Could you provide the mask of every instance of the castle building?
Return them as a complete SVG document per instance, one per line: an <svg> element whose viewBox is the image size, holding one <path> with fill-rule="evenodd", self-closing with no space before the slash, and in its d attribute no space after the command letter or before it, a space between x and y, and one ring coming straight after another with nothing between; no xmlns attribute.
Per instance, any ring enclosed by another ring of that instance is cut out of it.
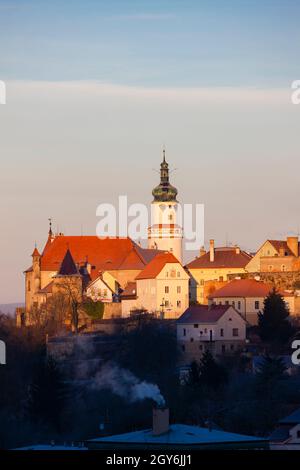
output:
<svg viewBox="0 0 300 470"><path fill-rule="evenodd" d="M160 184L153 189L152 194L154 199L151 204L151 218L152 224L148 230L148 248L153 249L157 249L170 252L178 259L181 264L182 260L182 248L183 232L182 228L177 222L179 215L179 205L177 199L177 189L169 183L169 167L165 157L165 150L163 150L163 160L160 166Z"/></svg>
<svg viewBox="0 0 300 470"><path fill-rule="evenodd" d="M53 234L52 230L51 221L47 241L41 253L35 248L32 254L32 264L25 272L25 316L22 320L23 325L30 323L30 313L33 309L38 310L54 294L60 290L60 284L65 285L68 276L72 285L75 283L82 297L89 297L93 300L108 303L118 303L122 292L129 283L134 283L139 275L156 257L167 252L172 256L172 262L175 266L176 273L180 273L179 285L185 278L182 293L176 291L176 299L168 304L174 311L169 315L182 313L183 309L187 307L188 295L188 276L180 263L182 256L182 229L177 223L177 215L178 203L176 199L177 191L169 182L169 170L164 151L160 172L160 183L152 192L154 199L151 205L153 213L153 223L149 229L148 242L148 248L143 248L128 237L110 237L100 238L96 236L66 236L62 234ZM148 307L153 307L143 297L139 295L139 300ZM157 310L157 303L161 303L163 299L156 297L155 310ZM121 305L118 312L121 316Z"/></svg>

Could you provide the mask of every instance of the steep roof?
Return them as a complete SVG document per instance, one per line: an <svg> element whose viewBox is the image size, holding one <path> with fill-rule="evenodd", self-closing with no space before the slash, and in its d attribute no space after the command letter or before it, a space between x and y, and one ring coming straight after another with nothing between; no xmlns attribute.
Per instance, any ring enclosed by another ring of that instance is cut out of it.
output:
<svg viewBox="0 0 300 470"><path fill-rule="evenodd" d="M168 252L163 252L156 254L156 255L146 266L139 274L136 278L136 280L147 279L152 279L156 278L158 274L162 271L163 267L168 263L180 263L177 259L172 253Z"/></svg>
<svg viewBox="0 0 300 470"><path fill-rule="evenodd" d="M78 269L76 265L69 249L67 249L67 250L64 257L58 272L57 275L59 276L63 276L78 275L79 273Z"/></svg>
<svg viewBox="0 0 300 470"><path fill-rule="evenodd" d="M40 254L37 248L38 247L35 247L33 252L31 256L33 257L38 256L40 256Z"/></svg>
<svg viewBox="0 0 300 470"><path fill-rule="evenodd" d="M87 259L92 266L92 270L98 274L101 271L124 269L141 270L147 263L151 259L157 254L157 250L148 250L140 248L130 238L99 238L96 236L69 236L59 235L54 238L52 242L47 242L41 257L41 271L58 271L67 249L71 251L74 261L79 265L84 264Z"/></svg>
<svg viewBox="0 0 300 470"><path fill-rule="evenodd" d="M190 307L181 315L177 321L177 323L181 323L185 324L190 323L215 323L225 314L227 310L234 307L227 305L214 305L210 306L206 305L196 305Z"/></svg>
<svg viewBox="0 0 300 470"><path fill-rule="evenodd" d="M220 247L214 249L214 261L210 262L210 253L209 251L187 264L186 267L189 269L196 269L219 268L244 268L249 262L252 258L250 254L242 250L238 250L234 247Z"/></svg>
<svg viewBox="0 0 300 470"><path fill-rule="evenodd" d="M300 424L300 408L299 408L294 411L294 412L280 420L279 423L282 424Z"/></svg>
<svg viewBox="0 0 300 470"><path fill-rule="evenodd" d="M235 279L230 282L224 286L212 293L211 298L236 297L266 297L274 287L272 284L267 283L253 279ZM284 296L292 296L292 294L285 292L279 292Z"/></svg>

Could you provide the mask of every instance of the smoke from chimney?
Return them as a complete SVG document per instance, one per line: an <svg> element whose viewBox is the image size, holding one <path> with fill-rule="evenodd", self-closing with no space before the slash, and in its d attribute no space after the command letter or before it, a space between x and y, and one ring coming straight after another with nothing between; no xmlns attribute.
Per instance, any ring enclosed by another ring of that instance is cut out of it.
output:
<svg viewBox="0 0 300 470"><path fill-rule="evenodd" d="M165 404L165 400L160 391L159 387L155 384L139 380L133 373L128 370L121 368L115 364L109 363L102 367L102 369L96 374L91 383L91 387L96 390L109 389L118 396L122 397L131 402L140 401L147 399L152 399L158 406L163 407Z"/></svg>

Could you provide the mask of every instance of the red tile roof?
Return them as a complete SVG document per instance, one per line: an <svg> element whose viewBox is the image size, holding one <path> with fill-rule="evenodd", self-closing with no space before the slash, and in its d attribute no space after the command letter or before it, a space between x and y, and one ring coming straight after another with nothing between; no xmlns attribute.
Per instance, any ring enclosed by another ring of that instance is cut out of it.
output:
<svg viewBox="0 0 300 470"><path fill-rule="evenodd" d="M185 323L183 324L192 323L216 323L225 313L229 308L233 307L229 305L214 305L210 306L206 305L195 305L197 306L192 306L187 309L181 316L177 321L177 323Z"/></svg>
<svg viewBox="0 0 300 470"><path fill-rule="evenodd" d="M158 252L155 250L144 250L136 245L133 241L128 238L99 238L96 236L65 236L61 235L54 238L52 242L47 242L41 257L41 271L58 271L67 250L69 249L76 264L82 265L88 260L93 267L93 271L92 279L95 272L98 276L99 271L125 269L142 270L147 263L146 257L151 258ZM144 258L144 251L146 254Z"/></svg>
<svg viewBox="0 0 300 470"><path fill-rule="evenodd" d="M152 279L156 278L158 274L162 271L163 267L168 263L179 263L179 262L175 256L171 253L167 252L161 252L156 255L139 274L136 278L136 280L147 279Z"/></svg>
<svg viewBox="0 0 300 470"><path fill-rule="evenodd" d="M266 297L274 287L272 284L265 283L254 279L241 279L237 280L234 280L230 282L223 287L215 291L211 296L212 299L218 298L229 297ZM281 292L282 295L287 296L292 296L292 294L285 292Z"/></svg>
<svg viewBox="0 0 300 470"><path fill-rule="evenodd" d="M210 255L209 251L202 256L197 258L185 266L189 269L195 269L218 268L244 268L248 264L252 257L251 255L241 250L237 253L236 247L222 247L220 248L215 248L214 253L214 260L212 263L210 260Z"/></svg>

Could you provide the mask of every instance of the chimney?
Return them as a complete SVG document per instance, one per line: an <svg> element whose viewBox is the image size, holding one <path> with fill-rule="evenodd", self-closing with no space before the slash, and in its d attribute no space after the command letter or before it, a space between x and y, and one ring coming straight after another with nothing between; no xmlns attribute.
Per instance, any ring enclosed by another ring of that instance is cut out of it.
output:
<svg viewBox="0 0 300 470"><path fill-rule="evenodd" d="M200 258L201 257L206 254L206 251L203 245L200 249L199 254Z"/></svg>
<svg viewBox="0 0 300 470"><path fill-rule="evenodd" d="M169 409L164 407L156 407L154 408L153 409L153 435L155 436L159 436L168 432L169 430Z"/></svg>
<svg viewBox="0 0 300 470"><path fill-rule="evenodd" d="M287 245L290 250L294 255L296 257L300 256L299 255L299 252L298 237L287 237Z"/></svg>
<svg viewBox="0 0 300 470"><path fill-rule="evenodd" d="M214 239L211 239L210 242L210 262L214 262Z"/></svg>
<svg viewBox="0 0 300 470"><path fill-rule="evenodd" d="M241 251L239 246L235 246L235 251L237 255L239 255Z"/></svg>

